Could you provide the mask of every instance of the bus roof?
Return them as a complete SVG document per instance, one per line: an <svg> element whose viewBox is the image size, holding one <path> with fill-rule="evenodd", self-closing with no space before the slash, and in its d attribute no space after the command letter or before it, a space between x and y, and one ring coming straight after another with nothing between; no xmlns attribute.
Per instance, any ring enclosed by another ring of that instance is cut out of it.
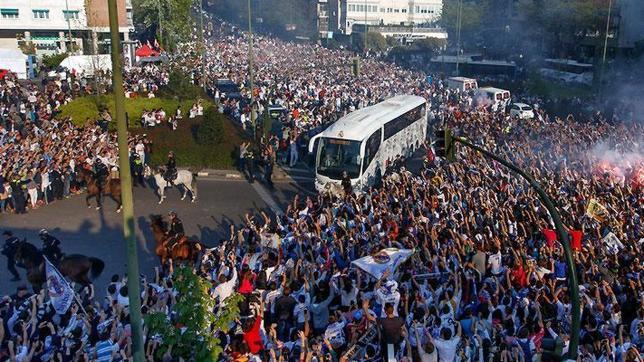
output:
<svg viewBox="0 0 644 362"><path fill-rule="evenodd" d="M321 136L326 137L339 138L351 140L362 140L367 138L376 130L380 128L386 123L407 112L418 106L426 103L426 100L422 97L410 95L400 95L388 99L380 103L354 111L341 118L322 132Z"/></svg>
<svg viewBox="0 0 644 362"><path fill-rule="evenodd" d="M481 87L480 90L487 92L495 93L500 92L508 92L510 91L494 87Z"/></svg>
<svg viewBox="0 0 644 362"><path fill-rule="evenodd" d="M475 79L463 77L451 77L447 79L454 81L463 82L476 81Z"/></svg>

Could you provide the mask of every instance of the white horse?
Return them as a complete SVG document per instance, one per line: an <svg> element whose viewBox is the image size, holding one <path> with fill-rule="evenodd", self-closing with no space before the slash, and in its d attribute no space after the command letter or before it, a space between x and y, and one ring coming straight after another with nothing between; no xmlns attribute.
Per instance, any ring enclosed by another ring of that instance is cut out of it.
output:
<svg viewBox="0 0 644 362"><path fill-rule="evenodd" d="M178 170L176 180L171 184L165 180L162 173L160 172L153 173L152 169L146 164L144 171L145 178L153 176L157 189L158 194L160 198L158 204L161 204L165 199L165 188L175 186L181 186L182 196L181 200L184 200L189 192L191 193L191 202L195 202L197 198L197 187L196 180L193 175L189 170Z"/></svg>

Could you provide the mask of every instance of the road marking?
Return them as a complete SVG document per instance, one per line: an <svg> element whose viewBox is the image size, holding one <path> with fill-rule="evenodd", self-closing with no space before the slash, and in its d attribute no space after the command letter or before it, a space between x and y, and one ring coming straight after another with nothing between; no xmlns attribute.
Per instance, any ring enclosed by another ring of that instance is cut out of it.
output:
<svg viewBox="0 0 644 362"><path fill-rule="evenodd" d="M271 210L277 214L284 214L282 209L262 185L257 182L250 184L264 202L269 206Z"/></svg>

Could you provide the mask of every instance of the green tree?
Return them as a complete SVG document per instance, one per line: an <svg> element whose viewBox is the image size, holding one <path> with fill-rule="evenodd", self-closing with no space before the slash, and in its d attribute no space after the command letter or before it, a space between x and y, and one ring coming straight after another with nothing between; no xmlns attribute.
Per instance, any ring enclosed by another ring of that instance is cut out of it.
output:
<svg viewBox="0 0 644 362"><path fill-rule="evenodd" d="M161 45L166 48L173 50L177 43L187 40L190 36L194 20L191 16L191 7L194 0L133 0L134 22L139 31L146 33L155 34Z"/></svg>
<svg viewBox="0 0 644 362"><path fill-rule="evenodd" d="M462 7L461 12L461 39L466 38L474 32L478 30L485 16L488 12L489 4L487 0L478 1L464 0L452 0L443 2L443 7L441 15L440 23L448 32L450 41L455 43L457 38L458 15L460 3Z"/></svg>
<svg viewBox="0 0 644 362"><path fill-rule="evenodd" d="M575 52L576 46L585 39L600 49L604 39L609 0L570 0L566 1L552 0L521 0L518 7L520 16L523 22L523 26L530 27L534 34L538 34L542 42L551 44L550 54L559 57L566 57Z"/></svg>
<svg viewBox="0 0 644 362"><path fill-rule="evenodd" d="M432 38L426 38L424 39L420 39L413 41L413 45L419 49L431 52L433 52L442 48L446 45L446 39Z"/></svg>
<svg viewBox="0 0 644 362"><path fill-rule="evenodd" d="M157 334L161 337L161 343L156 352L156 358L160 360L170 349L173 359L181 358L185 360L204 361L217 361L218 357L222 351L219 340L216 336L217 332L228 332L229 324L239 318L239 304L243 297L239 294L235 294L226 299L224 304L215 312L216 302L209 294L210 282L195 274L194 269L187 267L180 267L174 271L173 277L174 285L178 293L176 303L171 309L177 315L171 323L167 314L160 312L150 314L145 317L145 323L151 336Z"/></svg>
<svg viewBox="0 0 644 362"><path fill-rule="evenodd" d="M48 68L54 68L58 67L63 60L68 56L68 53L61 53L57 54L47 55L48 54L43 55L42 62L43 65Z"/></svg>
<svg viewBox="0 0 644 362"><path fill-rule="evenodd" d="M383 51L387 49L387 41L384 36L379 33L375 32L367 32L367 48L370 50L379 51ZM359 50L363 52L365 43L364 40L364 33L355 33L355 40L355 45Z"/></svg>

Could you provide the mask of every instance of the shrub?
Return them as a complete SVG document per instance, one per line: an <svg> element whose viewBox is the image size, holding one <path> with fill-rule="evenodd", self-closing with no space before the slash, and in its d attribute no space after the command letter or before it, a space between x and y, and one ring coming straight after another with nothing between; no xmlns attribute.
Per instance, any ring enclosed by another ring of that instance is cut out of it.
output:
<svg viewBox="0 0 644 362"><path fill-rule="evenodd" d="M172 97L183 100L189 99L194 100L203 96L202 89L194 84L188 75L179 70L172 70L169 75L169 82L167 86L162 88L162 92Z"/></svg>
<svg viewBox="0 0 644 362"><path fill-rule="evenodd" d="M224 336L228 333L231 323L239 318L240 306L244 296L236 293L228 297L223 305L217 308L215 299L211 298L209 293L210 283L205 279L195 274L192 268L180 267L173 273L174 286L178 293L176 303L172 306L173 318L169 320L168 315L160 312L152 313L144 317L145 323L149 330L151 336L157 334L161 337L159 347L156 352L156 357L160 360L168 350L172 348L171 356L177 359L200 361L217 361L222 350L218 336Z"/></svg>
<svg viewBox="0 0 644 362"><path fill-rule="evenodd" d="M223 116L216 111L214 107L210 107L205 110L203 122L198 127L196 138L197 142L202 145L214 145L221 142L224 134Z"/></svg>

